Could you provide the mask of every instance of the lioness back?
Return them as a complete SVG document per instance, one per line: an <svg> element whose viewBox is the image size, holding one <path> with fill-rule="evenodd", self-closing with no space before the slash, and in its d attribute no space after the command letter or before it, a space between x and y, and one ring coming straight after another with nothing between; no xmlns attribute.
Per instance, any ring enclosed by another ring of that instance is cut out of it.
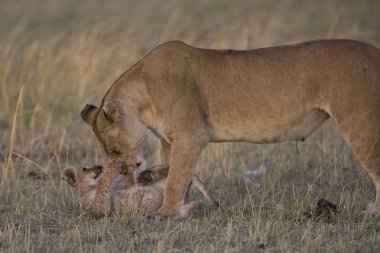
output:
<svg viewBox="0 0 380 253"><path fill-rule="evenodd" d="M369 95L379 90L380 66L380 51L376 48L360 42L349 40L321 40L298 44L252 50L218 50L194 48L181 42L172 42L162 45L150 53L141 63L142 79L156 116L165 118L165 110L170 114L177 109L174 105L178 104L178 110L189 107L186 111L190 118L192 114L200 114L212 141L230 141L276 142L291 139L304 139L329 117L332 105L338 114L353 110L352 101L361 98L368 99ZM158 125L154 120L146 119L148 125ZM169 112L165 107L170 107ZM176 102L180 98L180 103Z"/></svg>

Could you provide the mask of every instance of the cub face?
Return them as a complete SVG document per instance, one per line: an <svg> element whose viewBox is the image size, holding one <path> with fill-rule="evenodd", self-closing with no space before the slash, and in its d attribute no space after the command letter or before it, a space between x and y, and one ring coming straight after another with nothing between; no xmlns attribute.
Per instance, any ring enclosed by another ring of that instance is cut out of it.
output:
<svg viewBox="0 0 380 253"><path fill-rule="evenodd" d="M79 195L84 194L94 189L98 183L99 179L99 176L103 173L104 169L103 166L99 165L95 165L93 166L87 166L80 168L66 168L61 172L62 178L66 181L73 187L77 189Z"/></svg>
<svg viewBox="0 0 380 253"><path fill-rule="evenodd" d="M123 109L119 106L111 102L104 102L100 109L93 105L86 105L81 113L81 117L87 124L91 126L93 131L108 157L111 159L119 159L123 161L123 174L130 173L146 165L142 155L142 150L145 139L145 130L141 123L134 119L127 117Z"/></svg>

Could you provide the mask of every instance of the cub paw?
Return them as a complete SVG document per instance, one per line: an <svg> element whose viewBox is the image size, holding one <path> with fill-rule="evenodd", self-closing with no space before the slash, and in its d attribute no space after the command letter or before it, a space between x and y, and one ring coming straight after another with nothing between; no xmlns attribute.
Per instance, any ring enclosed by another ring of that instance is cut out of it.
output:
<svg viewBox="0 0 380 253"><path fill-rule="evenodd" d="M191 217L193 212L199 205L199 203L193 201L187 204L182 205L179 210L178 214L175 218L176 221L182 221L187 220Z"/></svg>
<svg viewBox="0 0 380 253"><path fill-rule="evenodd" d="M119 171L120 172L122 171L123 165L123 161L116 159L108 161L106 166L108 170L109 169L115 169Z"/></svg>
<svg viewBox="0 0 380 253"><path fill-rule="evenodd" d="M147 185L153 182L154 182L154 178L151 170L145 170L141 172L140 172L137 177L137 183L140 183L144 185Z"/></svg>

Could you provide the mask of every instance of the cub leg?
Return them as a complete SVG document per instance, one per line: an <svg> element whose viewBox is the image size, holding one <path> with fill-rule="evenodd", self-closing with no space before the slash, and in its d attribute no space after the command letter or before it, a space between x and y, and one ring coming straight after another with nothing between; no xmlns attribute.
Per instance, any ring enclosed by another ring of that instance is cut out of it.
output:
<svg viewBox="0 0 380 253"><path fill-rule="evenodd" d="M97 186L94 200L90 207L89 206L89 211L97 217L105 216L110 214L112 205L111 201L110 190L113 180L121 171L122 167L122 161L116 160L112 160L107 163L104 173L102 173Z"/></svg>
<svg viewBox="0 0 380 253"><path fill-rule="evenodd" d="M144 185L148 185L158 181L162 179L167 177L169 172L169 165L159 165L145 170L139 173L137 177L137 181L138 183L142 183Z"/></svg>
<svg viewBox="0 0 380 253"><path fill-rule="evenodd" d="M195 209L199 207L199 205L203 202L197 201L193 201L186 204L183 204L180 208L176 217L174 218L177 220L184 220L189 219ZM205 186L199 179L198 177L194 176L192 178L192 182L201 192L205 198L207 203L216 207L219 207L219 202L213 199L213 198Z"/></svg>
<svg viewBox="0 0 380 253"><path fill-rule="evenodd" d="M168 176L169 169L169 165L159 165L148 169L141 172L140 173L137 178L138 182L138 183L142 183L144 185L148 185L165 178ZM208 204L216 206L219 206L219 202L215 200L213 198L204 184L198 177L194 175L192 178L191 183L202 193L206 200Z"/></svg>
<svg viewBox="0 0 380 253"><path fill-rule="evenodd" d="M201 192L205 198L208 204L218 207L219 206L219 202L215 200L209 192L205 185L203 183L198 177L194 175L192 178L192 182Z"/></svg>

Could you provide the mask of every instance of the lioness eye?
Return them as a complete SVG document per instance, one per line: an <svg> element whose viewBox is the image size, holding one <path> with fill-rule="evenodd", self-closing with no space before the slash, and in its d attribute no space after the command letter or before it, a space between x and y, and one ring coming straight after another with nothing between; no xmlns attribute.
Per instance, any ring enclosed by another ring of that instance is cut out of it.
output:
<svg viewBox="0 0 380 253"><path fill-rule="evenodd" d="M121 152L117 150L113 149L111 151L112 155L117 156L121 154Z"/></svg>

